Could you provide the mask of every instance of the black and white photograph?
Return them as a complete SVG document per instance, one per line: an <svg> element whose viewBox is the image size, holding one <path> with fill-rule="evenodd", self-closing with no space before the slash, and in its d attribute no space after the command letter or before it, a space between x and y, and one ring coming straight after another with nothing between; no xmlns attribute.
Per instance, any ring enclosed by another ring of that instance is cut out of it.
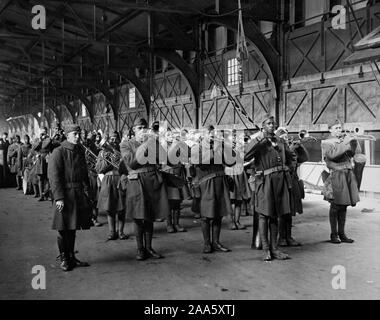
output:
<svg viewBox="0 0 380 320"><path fill-rule="evenodd" d="M380 300L380 0L0 0L0 300L129 300L127 307L140 317L189 318L199 316L241 318L246 301Z"/></svg>

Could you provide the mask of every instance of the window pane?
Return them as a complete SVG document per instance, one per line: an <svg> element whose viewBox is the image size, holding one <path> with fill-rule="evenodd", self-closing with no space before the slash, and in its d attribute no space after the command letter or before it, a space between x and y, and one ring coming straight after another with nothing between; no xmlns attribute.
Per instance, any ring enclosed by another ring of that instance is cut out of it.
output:
<svg viewBox="0 0 380 320"><path fill-rule="evenodd" d="M129 89L129 108L134 108L136 107L135 102L135 89L134 87Z"/></svg>

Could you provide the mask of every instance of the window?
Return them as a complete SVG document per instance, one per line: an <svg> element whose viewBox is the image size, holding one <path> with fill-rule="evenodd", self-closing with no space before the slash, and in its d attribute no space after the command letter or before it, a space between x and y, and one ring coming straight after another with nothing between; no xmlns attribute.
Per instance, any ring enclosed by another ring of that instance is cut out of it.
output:
<svg viewBox="0 0 380 320"><path fill-rule="evenodd" d="M233 58L228 60L227 69L228 82L227 85L229 86L238 84L239 80L238 69L238 62L236 58Z"/></svg>
<svg viewBox="0 0 380 320"><path fill-rule="evenodd" d="M370 150L369 159L367 157L367 164L376 165L380 165L380 131L369 131L364 133L372 135L378 140L374 141L367 142L369 146Z"/></svg>
<svg viewBox="0 0 380 320"><path fill-rule="evenodd" d="M305 22L305 1L303 0L295 0L294 3L294 18L295 28L299 28L304 26Z"/></svg>
<svg viewBox="0 0 380 320"><path fill-rule="evenodd" d="M134 89L134 87L129 89L129 108L135 108L136 106L135 87Z"/></svg>

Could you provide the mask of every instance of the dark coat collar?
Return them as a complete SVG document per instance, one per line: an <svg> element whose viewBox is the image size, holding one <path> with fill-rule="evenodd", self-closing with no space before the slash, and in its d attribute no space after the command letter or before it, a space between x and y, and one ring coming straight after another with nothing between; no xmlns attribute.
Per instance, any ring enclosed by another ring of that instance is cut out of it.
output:
<svg viewBox="0 0 380 320"><path fill-rule="evenodd" d="M61 141L61 146L66 149L73 151L77 149L76 147L77 145L71 143L66 140L65 139L62 143Z"/></svg>

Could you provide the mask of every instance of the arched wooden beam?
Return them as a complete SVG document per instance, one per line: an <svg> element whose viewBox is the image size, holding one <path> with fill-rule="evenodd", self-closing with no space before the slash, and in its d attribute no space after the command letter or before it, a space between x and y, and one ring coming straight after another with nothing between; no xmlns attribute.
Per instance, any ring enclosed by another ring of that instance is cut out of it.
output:
<svg viewBox="0 0 380 320"><path fill-rule="evenodd" d="M85 106L86 107L90 117L92 123L94 120L94 111L93 106L91 101L85 97L79 90L72 88L68 89L62 88L58 88L57 86L57 90L65 94L74 96L80 100ZM73 122L76 123L77 119L76 113L77 111L68 103L66 103L66 107L70 113L73 119Z"/></svg>
<svg viewBox="0 0 380 320"><path fill-rule="evenodd" d="M145 104L148 117L149 118L150 99L149 88L135 75L134 70L128 69L110 69L110 71L116 74L118 74L129 80L135 87L140 94Z"/></svg>
<svg viewBox="0 0 380 320"><path fill-rule="evenodd" d="M277 51L269 42L265 37L257 26L252 22L245 19L243 20L244 26L244 30L246 38L250 41L261 60L270 72L269 76L274 86L272 91L275 99L278 99L280 96L281 80L280 59L280 55ZM229 29L237 31L238 29L238 19L233 16L225 16L221 17L217 17L211 18L207 20L207 24L214 24L224 26Z"/></svg>
<svg viewBox="0 0 380 320"><path fill-rule="evenodd" d="M190 86L193 96L193 100L199 103L197 98L200 94L199 90L198 77L196 73L180 55L176 52L171 50L159 49L155 49L153 54L168 61L172 64L178 69L188 82Z"/></svg>
<svg viewBox="0 0 380 320"><path fill-rule="evenodd" d="M93 87L102 93L106 98L106 106L108 102L110 104L113 112L115 123L117 123L118 117L118 106L116 100L116 94L112 94L112 93L106 85L99 83L95 83L97 84L89 84Z"/></svg>

